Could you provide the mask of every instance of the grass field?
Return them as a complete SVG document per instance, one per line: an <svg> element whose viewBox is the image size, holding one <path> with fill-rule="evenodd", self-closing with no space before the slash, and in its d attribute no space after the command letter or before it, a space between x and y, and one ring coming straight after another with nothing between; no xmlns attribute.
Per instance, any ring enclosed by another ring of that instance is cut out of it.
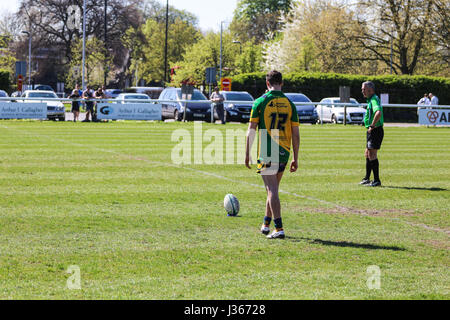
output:
<svg viewBox="0 0 450 320"><path fill-rule="evenodd" d="M301 126L300 172L285 175L282 182L281 201L287 240L268 241L259 232L265 206L265 194L260 176L241 165L199 165L177 166L171 163L171 151L177 143L171 141L172 131L181 128L193 131L193 124L132 122L89 123L22 121L1 121L0 127L0 298L5 299L449 299L450 199L450 128L385 128L385 140L380 155L382 188L368 188L357 185L364 174L363 148L365 140L364 129L358 126ZM241 202L240 218L228 218L223 208L223 199L226 193L234 193ZM69 266L80 268L81 290L68 290ZM379 289L369 289L368 266L377 266L381 272ZM225 126L203 124L203 129L247 128L236 123Z"/></svg>

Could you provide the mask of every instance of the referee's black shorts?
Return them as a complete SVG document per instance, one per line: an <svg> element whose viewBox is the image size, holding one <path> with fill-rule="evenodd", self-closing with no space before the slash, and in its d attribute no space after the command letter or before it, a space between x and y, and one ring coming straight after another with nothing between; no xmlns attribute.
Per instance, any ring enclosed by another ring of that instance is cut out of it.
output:
<svg viewBox="0 0 450 320"><path fill-rule="evenodd" d="M382 126L381 127L377 127L373 129L372 129L371 133L367 132L367 149L374 149L378 150L382 147L381 146L384 136L384 130Z"/></svg>

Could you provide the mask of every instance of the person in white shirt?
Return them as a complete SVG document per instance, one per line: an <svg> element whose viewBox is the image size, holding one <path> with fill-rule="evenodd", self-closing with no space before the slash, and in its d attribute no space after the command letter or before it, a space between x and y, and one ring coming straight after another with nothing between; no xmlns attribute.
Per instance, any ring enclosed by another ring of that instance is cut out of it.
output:
<svg viewBox="0 0 450 320"><path fill-rule="evenodd" d="M424 97L419 100L417 104L420 105L430 105L431 103L430 99L428 98L428 94L424 94Z"/></svg>
<svg viewBox="0 0 450 320"><path fill-rule="evenodd" d="M433 93L430 93L429 96L430 102L431 100L431 105L438 105L438 103L439 99L435 96L434 97Z"/></svg>

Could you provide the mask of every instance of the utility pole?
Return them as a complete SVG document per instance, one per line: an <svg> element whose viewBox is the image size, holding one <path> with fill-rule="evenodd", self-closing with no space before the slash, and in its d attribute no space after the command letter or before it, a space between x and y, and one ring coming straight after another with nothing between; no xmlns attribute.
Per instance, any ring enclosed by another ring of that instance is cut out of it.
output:
<svg viewBox="0 0 450 320"><path fill-rule="evenodd" d="M219 75L219 80L218 82L220 83L222 78L222 74L223 58L223 25L224 21L221 21L220 30L220 58Z"/></svg>
<svg viewBox="0 0 450 320"><path fill-rule="evenodd" d="M29 38L28 53L28 65L29 72L28 85L31 85L31 71L32 73L31 66L31 42L31 32L25 31L22 31L22 33L27 34ZM31 27L30 30L31 31Z"/></svg>
<svg viewBox="0 0 450 320"><path fill-rule="evenodd" d="M107 34L107 0L104 0L104 39L105 43L104 70L104 83L105 89L107 84L108 64L108 53Z"/></svg>
<svg viewBox="0 0 450 320"><path fill-rule="evenodd" d="M168 39L169 15L169 1L167 0L166 5L166 22L165 37L165 41L164 60L164 78L163 83L164 81L164 87L166 87L167 78L168 64Z"/></svg>
<svg viewBox="0 0 450 320"><path fill-rule="evenodd" d="M86 41L86 0L84 0L83 5L83 43L82 62L82 88L83 92L86 88L85 79L85 61Z"/></svg>

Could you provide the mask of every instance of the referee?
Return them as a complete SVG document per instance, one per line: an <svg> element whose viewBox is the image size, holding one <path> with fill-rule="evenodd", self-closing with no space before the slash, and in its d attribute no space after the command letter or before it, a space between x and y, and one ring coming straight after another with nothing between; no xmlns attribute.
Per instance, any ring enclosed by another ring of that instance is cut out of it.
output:
<svg viewBox="0 0 450 320"><path fill-rule="evenodd" d="M384 123L383 110L379 97L375 93L375 86L373 82L367 81L362 84L362 93L367 100L368 104L364 120L365 127L367 128L367 143L365 152L366 164L366 175L360 183L362 185L373 187L378 187L382 185L379 177L379 163L377 153L381 146L384 136L384 131L383 127ZM374 180L370 180L371 173L373 170Z"/></svg>

